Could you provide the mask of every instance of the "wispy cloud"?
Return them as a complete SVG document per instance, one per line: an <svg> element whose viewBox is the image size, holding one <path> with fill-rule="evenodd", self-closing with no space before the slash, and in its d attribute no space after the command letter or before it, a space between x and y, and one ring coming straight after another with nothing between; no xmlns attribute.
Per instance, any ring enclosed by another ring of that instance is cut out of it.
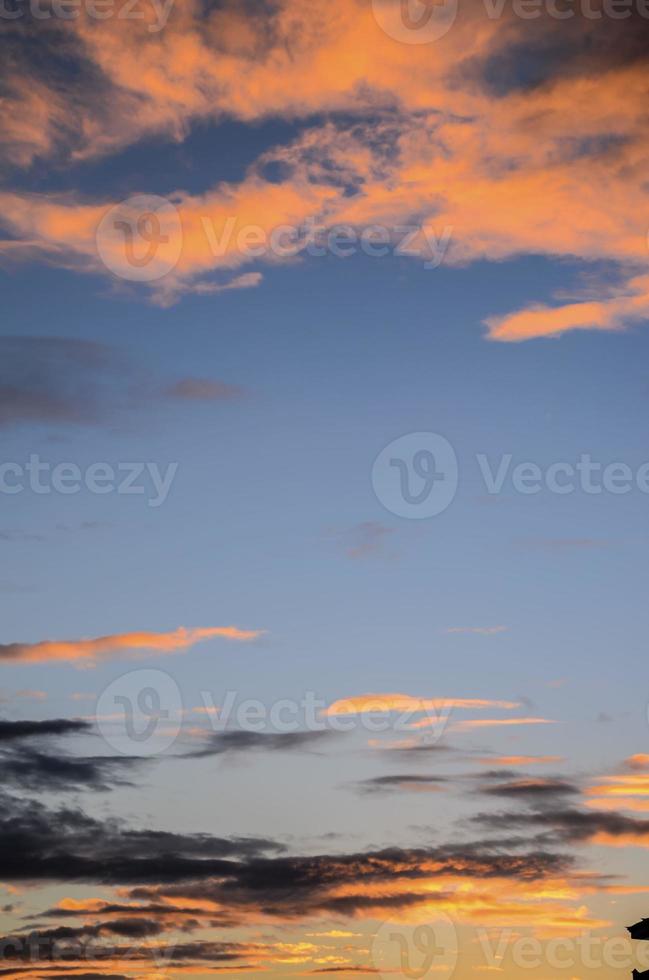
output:
<svg viewBox="0 0 649 980"><path fill-rule="evenodd" d="M446 781L445 777L421 775L403 774L405 775L392 775L375 777L359 781L352 784L352 788L362 795L372 795L401 792L429 793L442 791Z"/></svg>
<svg viewBox="0 0 649 980"><path fill-rule="evenodd" d="M477 760L482 764L486 766L513 767L536 765L545 765L556 764L564 761L563 757L554 755L504 755L500 756L490 757Z"/></svg>
<svg viewBox="0 0 649 980"><path fill-rule="evenodd" d="M28 423L52 426L114 426L116 420L136 408L156 406L162 401L211 402L235 400L243 394L242 388L219 379L183 377L163 387L148 371L116 347L95 342L63 337L0 336L0 428ZM19 531L0 531L9 540L27 535ZM94 525L87 521L81 528L88 529Z"/></svg>
<svg viewBox="0 0 649 980"><path fill-rule="evenodd" d="M57 641L49 640L33 643L13 643L0 645L0 662L50 663L61 662L82 663L90 666L100 660L115 657L132 657L144 654L170 654L186 650L200 642L214 638L221 638L237 641L248 641L257 639L264 631L240 629L234 626L223 627L189 628L181 627L173 631L160 633L144 631L117 634L88 639L66 640Z"/></svg>
<svg viewBox="0 0 649 980"><path fill-rule="evenodd" d="M204 738L203 743L196 749L178 756L176 758L201 758L220 755L259 752L313 751L325 744L333 737L333 733L320 731L270 732L257 732L249 730L232 730L224 732L210 733Z"/></svg>
<svg viewBox="0 0 649 980"><path fill-rule="evenodd" d="M523 717L517 718L512 718L470 719L459 721L453 725L453 730L458 731L495 727L508 727L538 725L557 724L555 720L538 717Z"/></svg>
<svg viewBox="0 0 649 980"><path fill-rule="evenodd" d="M36 689L23 689L13 692L4 691L0 689L0 703L9 703L16 700L28 700L43 701L47 700L48 696L47 692Z"/></svg>
<svg viewBox="0 0 649 980"><path fill-rule="evenodd" d="M385 547L390 538L394 534L394 530L376 521L368 521L357 524L353 527L341 532L337 535L343 543L346 556L351 559L363 559L387 554Z"/></svg>
<svg viewBox="0 0 649 980"><path fill-rule="evenodd" d="M624 768L631 771L601 777L598 782L590 785L584 790L587 806L594 809L605 810L615 810L643 812L649 812L649 759L645 756L639 755L627 760Z"/></svg>
<svg viewBox="0 0 649 980"><path fill-rule="evenodd" d="M558 337L571 330L619 331L629 324L649 318L649 275L632 277L625 286L623 296L597 301L586 301L551 307L544 305L534 305L518 312L501 317L491 317L486 320L489 339L496 341L518 342L540 337Z"/></svg>
<svg viewBox="0 0 649 980"><path fill-rule="evenodd" d="M520 797L521 799L560 798L567 795L577 795L580 791L576 785L565 780L545 778L520 777L496 781L480 786L478 791L484 794L510 798Z"/></svg>
<svg viewBox="0 0 649 980"><path fill-rule="evenodd" d="M479 698L459 698L455 697L441 698L418 697L405 694L388 694L370 693L342 699L334 702L322 712L326 716L347 715L371 713L410 712L414 713L447 709L482 709L496 707L506 709L514 709L520 706L520 702Z"/></svg>
<svg viewBox="0 0 649 980"><path fill-rule="evenodd" d="M7 336L0 338L0 426L6 426L20 422L63 423L85 425L99 422L104 417L106 406L101 399L106 386L101 383L111 377L118 380L124 366L113 348L91 341L58 337L19 337ZM114 396L116 402L125 394L118 383Z"/></svg>

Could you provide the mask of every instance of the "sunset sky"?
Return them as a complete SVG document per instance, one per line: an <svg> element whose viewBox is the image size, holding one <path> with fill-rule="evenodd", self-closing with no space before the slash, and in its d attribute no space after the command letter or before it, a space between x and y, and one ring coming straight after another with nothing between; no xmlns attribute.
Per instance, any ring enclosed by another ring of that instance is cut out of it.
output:
<svg viewBox="0 0 649 980"><path fill-rule="evenodd" d="M624 928L649 914L649 733L646 659L649 484L649 4L636 0L173 0L5 0L1 5L0 320L0 596L0 976L15 980L177 980L223 973L237 977L513 978L603 980L649 966Z"/></svg>

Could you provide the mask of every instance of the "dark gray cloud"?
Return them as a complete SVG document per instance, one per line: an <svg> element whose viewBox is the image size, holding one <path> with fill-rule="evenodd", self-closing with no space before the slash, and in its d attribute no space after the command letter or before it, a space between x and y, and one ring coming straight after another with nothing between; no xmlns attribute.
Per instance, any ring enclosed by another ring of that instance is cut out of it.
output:
<svg viewBox="0 0 649 980"><path fill-rule="evenodd" d="M26 800L0 791L0 880L9 881L91 882L111 884L125 884L174 882L229 872L232 858L256 855L265 852L281 852L285 848L273 840L240 837L222 838L204 834L178 834L156 831L131 829L118 822L104 823L87 815L77 807L48 807L36 800Z"/></svg>
<svg viewBox="0 0 649 980"><path fill-rule="evenodd" d="M304 731L281 733L254 732L247 730L233 730L210 734L204 743L198 748L175 758L201 758L232 753L243 753L261 751L277 752L290 751L307 751L316 749L336 735L328 731Z"/></svg>
<svg viewBox="0 0 649 980"><path fill-rule="evenodd" d="M71 737L90 734L93 730L91 723L80 719L14 720L0 719L0 770L4 785L34 792L85 790L105 791L117 785L129 785L128 774L147 761L136 757L116 756L76 756L52 750L49 740L58 737Z"/></svg>
<svg viewBox="0 0 649 980"><path fill-rule="evenodd" d="M516 17L510 3L503 3L503 18L508 20L509 32L503 35L509 41L470 68L464 63L462 71L472 70L480 81L494 95L503 96L515 91L528 91L547 86L560 79L599 76L634 62L648 61L649 55L649 21L639 13L636 5L630 3L627 19L613 20L603 9L603 0L594 0L592 7L594 16L587 17L582 14L579 4L559 1L557 8L569 14L560 18L551 15L550 8L540 4L537 17L523 20ZM615 150L615 140L599 139L581 146L581 154L598 156ZM580 148L576 139L572 147L566 146L566 151L574 153Z"/></svg>
<svg viewBox="0 0 649 980"><path fill-rule="evenodd" d="M491 849L481 841L463 845L420 848L414 849L394 847L381 850L341 855L259 857L233 863L217 878L157 886L138 886L130 892L133 899L152 901L162 896L189 901L208 900L225 905L233 914L238 910L287 918L319 913L352 915L356 912L372 910L381 911L415 906L449 898L441 888L437 894L430 889L431 879L454 877L494 878L533 881L565 872L571 867L570 857L542 850L528 851L523 854L508 853L501 849ZM391 893L391 884L398 880L412 883L408 892L400 888ZM339 894L346 884L355 886L352 894ZM426 881L426 887L418 888L418 881ZM376 886L383 886L380 894Z"/></svg>
<svg viewBox="0 0 649 980"><path fill-rule="evenodd" d="M70 974L70 965L63 967L57 967L50 964L43 964L43 976L55 976L57 980L132 980L132 978L124 974L104 973L91 972L85 973L78 973ZM34 976L34 969L32 965L20 967L21 966L0 969L0 977L7 976L19 976L23 974Z"/></svg>
<svg viewBox="0 0 649 980"><path fill-rule="evenodd" d="M324 967L310 971L309 975L334 974L338 973L353 974L378 974L380 971L374 968L366 967L350 967L336 966L334 967Z"/></svg>
<svg viewBox="0 0 649 980"><path fill-rule="evenodd" d="M515 773L505 773L491 772L482 777L488 782L478 787L479 793L507 798L519 798L523 800L540 799L556 799L568 795L578 795L581 791L577 785L561 779L547 778L536 778L519 775Z"/></svg>
<svg viewBox="0 0 649 980"><path fill-rule="evenodd" d="M458 751L448 744L439 742L427 742L423 741L385 747L380 749L380 755L386 758L390 758L414 761L418 759L425 761L430 757L439 754L454 752Z"/></svg>
<svg viewBox="0 0 649 980"><path fill-rule="evenodd" d="M139 905L112 903L107 902L98 906L93 904L87 908L79 907L72 908L60 907L53 907L31 918L37 919L50 918L58 919L77 918L88 916L95 917L99 915L103 918L114 915L131 917L136 916L154 917L156 918L170 916L198 916L206 914L200 907L184 906L172 906L159 903L155 904Z"/></svg>
<svg viewBox="0 0 649 980"><path fill-rule="evenodd" d="M107 378L118 372L119 360L113 350L105 345L89 341L57 337L21 337L7 336L0 338L0 427L22 422L90 424L99 422L103 414L102 396Z"/></svg>
<svg viewBox="0 0 649 980"><path fill-rule="evenodd" d="M0 769L4 785L32 792L48 792L78 790L107 791L119 785L133 785L128 775L148 761L137 757L86 757L58 754L22 747L15 749L0 751Z"/></svg>
<svg viewBox="0 0 649 980"><path fill-rule="evenodd" d="M166 964L215 963L234 961L264 948L259 946L227 942L199 941L170 942L161 938L165 927L154 920L119 920L110 922L101 922L75 927L60 926L52 929L34 930L28 933L17 933L0 937L3 961L7 963L30 964L33 970L53 971L69 970L77 965L92 961L116 961L125 965L153 961ZM157 937L158 944L150 942Z"/></svg>
<svg viewBox="0 0 649 980"><path fill-rule="evenodd" d="M441 789L443 784L447 782L446 777L406 774L402 775L392 775L369 778L352 784L352 788L362 794L380 794L394 792L421 791L433 791Z"/></svg>
<svg viewBox="0 0 649 980"><path fill-rule="evenodd" d="M396 847L344 854L284 855L282 845L264 838L220 838L205 834L176 834L158 831L132 829L116 821L101 822L72 807L52 809L32 800L24 800L2 793L0 801L0 880L11 882L49 881L61 884L76 882L129 886L128 899L154 907L170 899L188 911L208 900L225 909L230 923L255 913L287 920L320 913L350 915L363 911L387 912L449 898L442 886L437 894L430 887L433 878L509 879L530 882L569 872L572 858L548 848L521 849L521 853L481 841L416 848ZM120 911L114 920L134 931L141 916ZM97 912L107 928L115 929L113 917ZM143 921L158 920L156 914L143 915ZM399 889L390 888L395 881L401 882Z"/></svg>
<svg viewBox="0 0 649 980"><path fill-rule="evenodd" d="M41 741L47 737L82 735L92 733L93 727L86 721L70 719L55 719L42 721L18 721L0 720L0 765L4 786L35 792L82 790L106 791L118 786L131 785L134 771L153 764L153 760L136 756L104 756L74 755L60 751L54 751ZM198 748L174 757L176 759L196 759L257 752L314 751L336 735L330 732L261 733L239 730L210 734Z"/></svg>
<svg viewBox="0 0 649 980"><path fill-rule="evenodd" d="M78 719L22 720L17 721L0 719L0 743L28 738L66 735L71 734L86 733L92 731L92 726L86 721Z"/></svg>
<svg viewBox="0 0 649 980"><path fill-rule="evenodd" d="M354 966L333 966L331 967L322 967L309 971L309 975L334 974L340 973L349 974L377 974L381 971L372 967Z"/></svg>
<svg viewBox="0 0 649 980"><path fill-rule="evenodd" d="M192 378L181 379L164 388L124 354L113 347L91 341L60 337L26 337L0 336L0 428L22 423L81 425L114 425L123 413L138 407L158 404L164 399L171 401L217 401L232 400L242 394L242 389L219 380Z"/></svg>
<svg viewBox="0 0 649 980"><path fill-rule="evenodd" d="M546 839L565 844L585 843L600 833L619 838L629 837L646 838L649 842L649 819L640 819L614 811L599 812L567 807L557 807L518 812L503 812L478 815L471 820L489 828L524 830L540 830L546 833Z"/></svg>

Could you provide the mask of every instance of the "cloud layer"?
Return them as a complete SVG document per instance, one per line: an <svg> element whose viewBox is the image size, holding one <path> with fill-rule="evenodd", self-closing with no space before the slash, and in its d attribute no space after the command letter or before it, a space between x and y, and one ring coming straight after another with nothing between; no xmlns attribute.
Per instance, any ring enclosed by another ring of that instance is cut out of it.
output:
<svg viewBox="0 0 649 980"><path fill-rule="evenodd" d="M196 121L236 118L247 123L270 115L300 121L303 129L291 142L264 153L239 181L209 187L197 195L170 187L169 199L178 210L182 231L177 266L150 287L157 302L168 303L185 290L217 293L243 267L308 256L309 235L299 232L292 251L284 238L276 247L259 252L258 241L285 225L300 229L312 219L327 230L343 224L359 230L378 225L389 231L409 223L424 230L413 236L404 252L430 261L432 239L450 233L445 262L458 266L485 259L499 261L524 254L607 264L605 274L571 298L543 304L534 296L520 311L493 313L486 318L487 336L500 342L559 336L571 330L619 330L646 319L649 312L645 111L647 22L634 9L627 18L518 19L506 4L499 16L490 15L485 2L464 5L454 27L432 46L402 43L387 35L362 0L319 0L306 6L298 0L283 0L248 17L246 9L228 3L207 13L191 0L176 4L163 30L155 30L153 7L142 21L105 20L99 30L84 16L40 35L41 55L32 65L19 43L10 46L8 157L19 164L59 156L81 160L107 154L155 133L180 141ZM5 191L0 195L8 258L39 258L82 271L105 272L97 256L96 230L113 201ZM51 80L60 43L80 67L75 80L51 93ZM259 283L259 271L246 273L248 286Z"/></svg>

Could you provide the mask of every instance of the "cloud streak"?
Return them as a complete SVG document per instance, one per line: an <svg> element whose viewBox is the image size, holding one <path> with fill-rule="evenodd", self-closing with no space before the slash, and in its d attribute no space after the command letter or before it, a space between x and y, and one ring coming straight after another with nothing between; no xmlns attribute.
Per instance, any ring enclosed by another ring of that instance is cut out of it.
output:
<svg viewBox="0 0 649 980"><path fill-rule="evenodd" d="M453 730L458 731L464 731L487 728L509 727L535 725L542 725L557 724L557 721L540 717L517 717L513 718L468 719L460 721L454 724Z"/></svg>
<svg viewBox="0 0 649 980"><path fill-rule="evenodd" d="M185 651L197 644L210 639L221 638L233 641L251 641L260 637L263 631L241 629L231 626L227 627L188 628L180 627L174 631L157 633L145 631L116 634L89 639L53 641L48 640L34 643L13 643L0 645L0 662L15 663L38 663L43 664L65 662L76 664L92 665L102 660L118 657L127 658L157 654L166 655Z"/></svg>
<svg viewBox="0 0 649 980"><path fill-rule="evenodd" d="M406 694L390 693L383 694L373 693L337 700L324 710L323 714L328 717L372 713L389 713L393 712L410 713L457 709L479 710L497 707L505 709L514 709L520 707L520 702L475 698L435 698L411 696Z"/></svg>

